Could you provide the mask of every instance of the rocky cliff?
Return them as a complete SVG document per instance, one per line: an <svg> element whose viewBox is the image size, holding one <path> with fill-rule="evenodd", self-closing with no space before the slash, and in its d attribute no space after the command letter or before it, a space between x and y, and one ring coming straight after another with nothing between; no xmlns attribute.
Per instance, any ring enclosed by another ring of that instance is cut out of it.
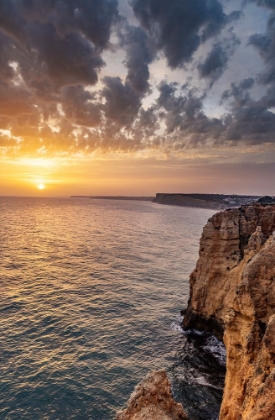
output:
<svg viewBox="0 0 275 420"><path fill-rule="evenodd" d="M195 269L190 277L190 298L183 323L185 329L194 328L211 331L224 341L227 350L226 377L224 393L220 416L220 420L275 420L275 232L275 205L247 205L238 209L231 209L214 215L205 226L200 243L199 259Z"/></svg>
<svg viewBox="0 0 275 420"><path fill-rule="evenodd" d="M181 404L175 402L172 396L171 387L165 371L151 371L144 379L141 383L137 385L129 400L127 408L123 411L117 414L116 420L188 420Z"/></svg>

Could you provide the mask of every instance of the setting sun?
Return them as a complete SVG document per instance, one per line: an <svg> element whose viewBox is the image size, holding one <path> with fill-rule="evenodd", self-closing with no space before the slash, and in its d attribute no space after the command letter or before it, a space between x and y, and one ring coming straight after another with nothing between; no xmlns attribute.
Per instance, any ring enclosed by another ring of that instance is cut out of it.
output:
<svg viewBox="0 0 275 420"><path fill-rule="evenodd" d="M40 184L39 183L37 187L40 191L41 190L45 189L45 184L41 183Z"/></svg>

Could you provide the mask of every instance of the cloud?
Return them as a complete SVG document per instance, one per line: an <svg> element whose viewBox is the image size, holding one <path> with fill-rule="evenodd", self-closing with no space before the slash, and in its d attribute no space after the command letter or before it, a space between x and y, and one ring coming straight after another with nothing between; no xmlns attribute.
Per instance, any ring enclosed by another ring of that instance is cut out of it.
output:
<svg viewBox="0 0 275 420"><path fill-rule="evenodd" d="M4 49L5 61L17 61L26 82L32 85L36 83L52 83L58 86L69 84L95 84L98 79L98 72L105 65L101 55L103 49L108 48L112 25L118 18L117 0L73 0L69 2L53 0L2 0L1 5L3 16L0 28L3 34L9 37L9 39L1 37L2 43L7 40L9 47ZM4 64L0 63L1 68Z"/></svg>
<svg viewBox="0 0 275 420"><path fill-rule="evenodd" d="M62 111L67 119L72 123L80 126L87 127L93 127L99 125L101 121L100 114L100 108L94 94L84 89L82 85L76 86L70 86L63 89L62 92L61 99Z"/></svg>
<svg viewBox="0 0 275 420"><path fill-rule="evenodd" d="M268 8L273 9L275 9L275 5L274 0L250 0L250 1L255 3L259 6Z"/></svg>
<svg viewBox="0 0 275 420"><path fill-rule="evenodd" d="M0 84L0 115L13 117L19 115L24 115L31 114L35 112L35 108L32 103L31 96L30 92L23 88L19 88L15 86L11 86L7 87L4 83Z"/></svg>
<svg viewBox="0 0 275 420"><path fill-rule="evenodd" d="M227 90L222 93L221 100L221 104L224 102L230 100L228 99L233 99L234 101L235 102L230 104L236 109L242 107L248 103L251 99L251 98L248 91L254 86L254 79L250 77L250 78L243 79L237 86L235 83L231 83L231 87Z"/></svg>
<svg viewBox="0 0 275 420"><path fill-rule="evenodd" d="M265 95L257 101L252 99L249 92L255 84L253 77L242 80L237 86L235 83L231 83L231 88L222 94L221 101L229 101L230 111L224 119L227 128L225 138L228 140L238 141L245 140L247 144L275 143L275 114L268 110L269 105L267 96Z"/></svg>
<svg viewBox="0 0 275 420"><path fill-rule="evenodd" d="M120 21L119 29L120 45L126 50L126 58L125 63L128 70L127 80L135 91L141 94L145 93L150 89L149 80L150 76L149 69L149 64L153 61L155 54L154 48L143 29L139 27L131 26L125 21L124 21L122 26Z"/></svg>
<svg viewBox="0 0 275 420"><path fill-rule="evenodd" d="M249 40L249 44L254 46L256 50L257 50L264 61L266 65L265 71L261 74L259 78L260 82L266 85L275 82L275 30L274 25L275 21L275 17L272 13L267 23L267 30L266 34L255 34L251 36Z"/></svg>
<svg viewBox="0 0 275 420"><path fill-rule="evenodd" d="M198 67L199 74L201 78L207 78L210 82L211 87L215 81L220 78L224 71L226 70L229 58L234 52L236 48L240 43L240 42L233 33L229 38L225 39L221 42L214 44L212 49L207 56L204 62L199 64Z"/></svg>
<svg viewBox="0 0 275 420"><path fill-rule="evenodd" d="M234 147L247 144L274 144L275 124L272 109L275 105L275 35L273 14L268 20L266 33L256 33L247 39L247 32L235 29L239 19L245 25L245 10L225 13L228 8L222 1L212 0L134 0L120 8L117 0L1 0L1 7L4 14L0 27L0 127L9 131L11 141L2 142L21 153L59 153L126 152L134 153L148 149L158 154L180 154L188 149ZM234 54L240 43L234 32L250 50L255 49L262 58L264 69L256 78L242 61L238 63ZM224 107L224 115L209 112L209 105L213 98ZM248 70L243 80L238 79L238 66ZM256 2L261 7L272 9L272 1ZM130 17L131 22L122 14L124 9Z"/></svg>
<svg viewBox="0 0 275 420"><path fill-rule="evenodd" d="M118 4L117 0L73 0L67 1L63 0L20 0L15 3L21 16L28 22L38 22L41 24L51 23L55 28L58 37L63 38L72 33L80 33L97 47L103 49L107 47L110 36L112 24L118 17L118 12L117 10ZM8 3L14 3L12 1Z"/></svg>
<svg viewBox="0 0 275 420"><path fill-rule="evenodd" d="M99 53L87 40L76 33L69 34L63 39L58 38L55 30L53 24L41 25L34 23L30 25L31 41L31 46L34 52L33 54L40 63L32 77L39 78L38 70L43 72L44 76L48 76L53 83L59 86L78 83L89 84L95 84L98 79L97 72L104 64L104 63Z"/></svg>
<svg viewBox="0 0 275 420"><path fill-rule="evenodd" d="M216 0L209 1L201 0L192 1L192 0L133 0L131 2L135 15L142 26L155 41L158 48L163 51L168 61L170 67L174 68L179 67L191 60L194 53L198 48L201 43L218 34L227 23L229 18L223 11L221 3ZM236 14L231 16L230 20L238 18L240 16Z"/></svg>
<svg viewBox="0 0 275 420"><path fill-rule="evenodd" d="M13 47L13 43L10 38L6 36L2 33L0 31L0 52L1 50L0 59L0 79L4 82L9 83L9 82L15 75L14 69L10 66L9 61L11 60L11 56L10 51Z"/></svg>
<svg viewBox="0 0 275 420"><path fill-rule="evenodd" d="M124 84L120 77L105 77L103 81L105 86L102 90L101 94L105 101L103 108L106 117L111 120L122 126L128 125L132 123L137 115L139 109L141 105L141 100L139 95L132 89L131 85L127 80Z"/></svg>
<svg viewBox="0 0 275 420"><path fill-rule="evenodd" d="M239 141L243 139L249 144L274 143L275 141L275 114L256 104L256 105L237 109L231 116L231 120L227 127L226 139Z"/></svg>

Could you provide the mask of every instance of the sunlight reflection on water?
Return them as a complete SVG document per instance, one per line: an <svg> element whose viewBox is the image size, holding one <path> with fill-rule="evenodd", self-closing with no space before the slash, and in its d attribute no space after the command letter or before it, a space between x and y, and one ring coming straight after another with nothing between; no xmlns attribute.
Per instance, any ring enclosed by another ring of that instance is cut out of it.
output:
<svg viewBox="0 0 275 420"><path fill-rule="evenodd" d="M150 369L166 367L175 359L178 332L169 327L187 301L189 274L195 265L202 228L214 211L208 210L161 206L150 202L76 199L1 198L1 273L2 290L0 302L1 321L0 325L1 343L0 355L2 371L0 401L1 418L16 419L111 419L116 411L127 400L135 385Z"/></svg>

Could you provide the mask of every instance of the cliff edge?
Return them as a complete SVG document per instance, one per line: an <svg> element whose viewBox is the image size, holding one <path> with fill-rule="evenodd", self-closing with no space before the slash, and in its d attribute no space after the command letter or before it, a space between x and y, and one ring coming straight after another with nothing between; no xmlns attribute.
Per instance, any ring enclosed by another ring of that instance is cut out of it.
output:
<svg viewBox="0 0 275 420"><path fill-rule="evenodd" d="M227 352L225 387L219 420L275 420L275 254L275 205L266 205L256 204L228 210L215 214L208 222L204 228L200 243L199 259L195 269L190 277L190 297L182 326L186 329L194 328L213 332L218 338L223 339Z"/></svg>

